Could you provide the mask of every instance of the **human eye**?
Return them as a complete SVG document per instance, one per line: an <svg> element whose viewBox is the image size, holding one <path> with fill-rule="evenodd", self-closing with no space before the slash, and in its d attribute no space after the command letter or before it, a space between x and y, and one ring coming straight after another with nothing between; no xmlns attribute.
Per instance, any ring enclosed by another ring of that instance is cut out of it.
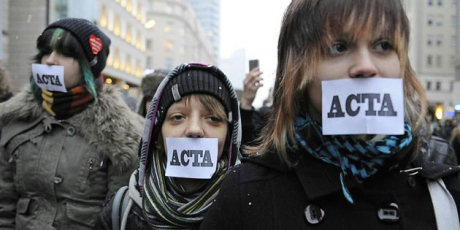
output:
<svg viewBox="0 0 460 230"><path fill-rule="evenodd" d="M180 121L186 118L184 117L186 116L184 116L180 114L174 114L172 115L168 118L172 121Z"/></svg>
<svg viewBox="0 0 460 230"><path fill-rule="evenodd" d="M331 55L339 55L343 53L344 52L348 51L348 47L346 43L341 41L335 41L337 42L333 42L333 44L329 47Z"/></svg>
<svg viewBox="0 0 460 230"><path fill-rule="evenodd" d="M206 119L214 123L219 123L223 121L224 120L220 117L215 115L210 115L206 117Z"/></svg>
<svg viewBox="0 0 460 230"><path fill-rule="evenodd" d="M391 43L391 42L384 40L380 40L382 41L378 41L374 47L375 50L383 52L387 51L391 51L395 49L394 48L392 44Z"/></svg>

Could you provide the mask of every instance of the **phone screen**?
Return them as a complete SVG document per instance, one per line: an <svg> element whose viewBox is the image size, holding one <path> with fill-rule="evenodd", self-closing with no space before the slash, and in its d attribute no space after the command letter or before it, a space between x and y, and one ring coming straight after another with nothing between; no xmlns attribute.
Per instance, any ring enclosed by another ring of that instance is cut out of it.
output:
<svg viewBox="0 0 460 230"><path fill-rule="evenodd" d="M253 59L255 60L249 60L249 71L250 71L255 68L258 67L259 67L259 60L257 59Z"/></svg>

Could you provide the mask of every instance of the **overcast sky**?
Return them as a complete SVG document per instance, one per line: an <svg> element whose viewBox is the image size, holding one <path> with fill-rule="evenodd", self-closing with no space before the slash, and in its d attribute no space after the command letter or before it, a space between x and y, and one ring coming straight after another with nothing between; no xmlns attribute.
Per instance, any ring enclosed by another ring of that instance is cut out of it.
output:
<svg viewBox="0 0 460 230"><path fill-rule="evenodd" d="M277 59L277 44L281 22L285 10L290 2L290 0L221 0L221 38L220 54L223 59L233 54L237 50L243 48L246 50L246 57L248 60L253 59L259 59L260 68L264 73L264 86L259 91L254 103L255 107L260 107L263 101L268 95L269 88L274 84L274 79Z"/></svg>

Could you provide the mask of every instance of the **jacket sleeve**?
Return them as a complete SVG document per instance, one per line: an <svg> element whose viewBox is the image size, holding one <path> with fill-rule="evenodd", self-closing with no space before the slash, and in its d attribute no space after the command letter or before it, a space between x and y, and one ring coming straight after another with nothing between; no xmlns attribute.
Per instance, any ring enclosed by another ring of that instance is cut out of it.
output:
<svg viewBox="0 0 460 230"><path fill-rule="evenodd" d="M14 180L14 164L10 160L12 156L8 153L3 146L0 146L0 229L15 229L16 204L19 198L19 194L16 191Z"/></svg>
<svg viewBox="0 0 460 230"><path fill-rule="evenodd" d="M241 209L240 189L239 176L240 173L239 170L234 168L230 170L223 182L220 188L219 194L205 216L203 221L200 227L200 230L212 230L216 229L223 230L243 229L243 223L241 215L243 213Z"/></svg>

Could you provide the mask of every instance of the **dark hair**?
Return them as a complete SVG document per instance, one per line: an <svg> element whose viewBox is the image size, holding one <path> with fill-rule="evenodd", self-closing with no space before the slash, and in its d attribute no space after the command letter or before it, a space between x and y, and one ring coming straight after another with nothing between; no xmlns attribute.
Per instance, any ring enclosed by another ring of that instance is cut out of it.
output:
<svg viewBox="0 0 460 230"><path fill-rule="evenodd" d="M65 56L73 58L78 61L80 68L80 72L82 73L84 80L84 86L93 96L97 101L97 92L93 75L89 64L87 60L83 50L81 46L74 36L69 32L65 30L60 28L50 29L44 31L43 34L38 37L37 42L37 46L38 52L33 58L34 63L41 63L43 56L47 55L54 51L55 51ZM40 89L32 79L31 79L30 83L32 92L36 95L41 93Z"/></svg>

